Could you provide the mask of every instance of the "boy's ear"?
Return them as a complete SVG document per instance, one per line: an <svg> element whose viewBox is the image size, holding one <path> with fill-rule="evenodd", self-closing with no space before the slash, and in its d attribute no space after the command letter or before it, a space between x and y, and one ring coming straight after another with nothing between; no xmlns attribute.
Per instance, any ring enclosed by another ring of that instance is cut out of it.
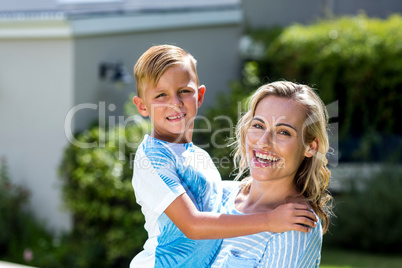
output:
<svg viewBox="0 0 402 268"><path fill-rule="evenodd" d="M133 99L133 102L136 106L138 111L141 115L145 117L149 116L149 114L144 103L143 99L137 96L136 95Z"/></svg>
<svg viewBox="0 0 402 268"><path fill-rule="evenodd" d="M309 145L308 143L308 147L307 147L304 155L307 157L311 157L315 155L318 150L318 142L319 142L318 138L315 138Z"/></svg>
<svg viewBox="0 0 402 268"><path fill-rule="evenodd" d="M204 98L205 90L206 92L206 87L203 85L201 85L198 89L198 101L197 99L198 108L200 107L203 102Z"/></svg>

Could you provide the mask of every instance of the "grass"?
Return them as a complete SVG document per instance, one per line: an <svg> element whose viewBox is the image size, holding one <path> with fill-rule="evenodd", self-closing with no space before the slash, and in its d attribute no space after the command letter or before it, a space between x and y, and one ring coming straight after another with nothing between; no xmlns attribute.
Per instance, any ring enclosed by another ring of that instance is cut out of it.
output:
<svg viewBox="0 0 402 268"><path fill-rule="evenodd" d="M359 252L334 249L329 249L323 248L320 268L359 268L363 267L368 268L402 268L402 255L385 255Z"/></svg>

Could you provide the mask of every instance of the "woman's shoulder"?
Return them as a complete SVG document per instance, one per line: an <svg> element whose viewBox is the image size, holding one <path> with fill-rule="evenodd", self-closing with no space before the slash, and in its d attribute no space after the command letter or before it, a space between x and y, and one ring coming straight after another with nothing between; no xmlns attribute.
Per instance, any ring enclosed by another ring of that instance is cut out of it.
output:
<svg viewBox="0 0 402 268"><path fill-rule="evenodd" d="M321 248L323 232L322 234L322 229L321 220L317 220L317 225L308 232L307 233L298 231L290 231L279 233L274 233L274 240L280 243L281 245L281 241L286 243L289 247L297 248L300 250L305 250L310 247L316 248Z"/></svg>

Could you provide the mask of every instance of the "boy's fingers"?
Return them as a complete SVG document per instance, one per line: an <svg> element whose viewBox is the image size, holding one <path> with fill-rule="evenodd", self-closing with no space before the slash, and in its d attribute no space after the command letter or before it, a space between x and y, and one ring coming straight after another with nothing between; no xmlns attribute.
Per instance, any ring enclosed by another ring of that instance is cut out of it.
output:
<svg viewBox="0 0 402 268"><path fill-rule="evenodd" d="M295 209L308 209L308 206L306 204L300 203L291 203Z"/></svg>
<svg viewBox="0 0 402 268"><path fill-rule="evenodd" d="M293 227L295 231L305 232L306 233L310 232L311 229L308 227L298 224L294 224Z"/></svg>
<svg viewBox="0 0 402 268"><path fill-rule="evenodd" d="M306 227L312 227L312 228L316 227L317 224L315 224L317 223L307 218L301 217L299 220L298 224L303 225Z"/></svg>
<svg viewBox="0 0 402 268"><path fill-rule="evenodd" d="M306 217L316 222L318 221L318 218L317 217L310 209L306 210L302 209L298 209L296 215L300 217Z"/></svg>
<svg viewBox="0 0 402 268"><path fill-rule="evenodd" d="M306 211L301 214L303 214L302 216L308 217L310 219L316 222L318 221L318 217L311 211Z"/></svg>

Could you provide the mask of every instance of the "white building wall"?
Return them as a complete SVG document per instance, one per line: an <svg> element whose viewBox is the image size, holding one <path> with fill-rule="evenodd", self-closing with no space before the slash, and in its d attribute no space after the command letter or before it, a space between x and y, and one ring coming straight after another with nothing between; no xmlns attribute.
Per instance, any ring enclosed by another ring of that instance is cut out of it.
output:
<svg viewBox="0 0 402 268"><path fill-rule="evenodd" d="M60 211L61 203L57 170L63 150L67 143L64 132L64 119L72 104L73 83L72 60L73 51L72 40L68 39L60 40L45 40L41 39L21 40L0 40L0 155L6 156L11 177L15 183L27 187L31 193L31 206L39 219L48 221L48 226L52 228L63 229L70 227L69 215Z"/></svg>
<svg viewBox="0 0 402 268"><path fill-rule="evenodd" d="M107 114L118 116L123 114L122 104L129 100L130 93L135 93L135 83L121 88L116 88L113 84L101 81L98 77L98 66L103 61L112 63L122 59L131 75L134 65L143 52L153 45L160 44L174 44L187 50L198 60L198 72L201 84L205 84L207 89L203 106L199 109L202 114L203 107L215 104L216 95L217 91L228 92L229 83L238 77L240 69L240 62L236 42L240 36L239 26L210 27L205 27L189 29L170 30L155 32L144 32L122 35L114 35L79 38L76 41L76 63L75 67L76 77L76 103L97 103L101 101L106 103L106 108L110 104L116 105L116 110ZM80 120L77 124L77 129L85 129L91 120L97 120L97 111L88 109L80 112Z"/></svg>
<svg viewBox="0 0 402 268"><path fill-rule="evenodd" d="M112 83L100 80L98 76L100 62L116 63L118 61L122 61L130 75L133 75L133 67L140 56L150 47L157 44L172 44L177 45L189 51L198 61L198 71L200 82L206 85L207 91L203 105L200 110L202 114L203 107L215 104L216 93L228 91L228 83L238 77L240 70L240 62L237 43L241 34L241 13L238 9L229 11L205 12L196 12L192 15L187 13L159 14L150 14L138 19L138 16L117 18L89 19L85 22L78 20L72 23L73 31L76 36L75 41L75 105L85 103L98 104L104 102L107 109L111 103L117 107L113 112L106 109L106 119L110 115L118 117L123 115L123 104L128 101L130 94L135 93L135 83L122 87L117 87ZM91 121L98 120L98 111L90 109L78 111L75 124L77 130L84 130ZM163 25L154 22L156 21L164 21ZM99 29L103 29L104 33L99 33Z"/></svg>
<svg viewBox="0 0 402 268"><path fill-rule="evenodd" d="M129 95L135 91L135 84L117 89L114 84L99 79L99 64L104 61L113 62L122 60L130 73L139 56L152 45L168 43L180 46L190 51L197 58L200 81L207 86L206 103L213 104L216 91L227 91L229 81L237 77L240 63L237 53L237 41L240 35L241 13L238 9L225 12L202 12L198 14L178 13L173 15L159 14L159 26L145 16L138 20L138 16L108 18L107 16L74 20L62 16L53 18L53 21L31 19L23 21L0 22L0 155L6 155L10 169L10 176L14 183L26 186L32 194L30 204L36 215L51 228L56 230L69 229L71 226L70 215L61 209L62 199L58 169L65 148L69 142L69 134L79 130L87 129L92 121L99 120L99 110L86 109L69 114L78 105L86 104L95 105L105 102L106 112L109 104L114 104L117 108L106 115L114 115L117 123ZM65 121L72 114L74 119L65 126ZM192 23L185 23L188 18Z"/></svg>

